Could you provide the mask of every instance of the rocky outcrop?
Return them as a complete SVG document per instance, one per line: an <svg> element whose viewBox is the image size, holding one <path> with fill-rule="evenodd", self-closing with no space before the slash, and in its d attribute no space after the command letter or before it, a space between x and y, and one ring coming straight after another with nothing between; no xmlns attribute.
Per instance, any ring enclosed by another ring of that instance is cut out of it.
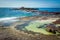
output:
<svg viewBox="0 0 60 40"><path fill-rule="evenodd" d="M46 30L55 34L56 34L57 27L53 24L50 24L46 26Z"/></svg>
<svg viewBox="0 0 60 40"><path fill-rule="evenodd" d="M59 19L54 22L52 23L56 24L60 24L60 19Z"/></svg>

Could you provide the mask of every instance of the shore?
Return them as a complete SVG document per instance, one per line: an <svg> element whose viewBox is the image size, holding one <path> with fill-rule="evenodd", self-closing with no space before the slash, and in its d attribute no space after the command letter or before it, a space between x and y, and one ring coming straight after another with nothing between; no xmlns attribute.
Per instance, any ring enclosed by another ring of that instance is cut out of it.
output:
<svg viewBox="0 0 60 40"><path fill-rule="evenodd" d="M41 34L39 36L38 34L34 35L25 33L22 31L19 32L13 29L8 28L10 29L5 29L1 30L0 28L0 40L60 40L60 36L56 35L49 35L51 36L47 35L49 36ZM2 31L3 31L3 32L2 33Z"/></svg>
<svg viewBox="0 0 60 40"><path fill-rule="evenodd" d="M52 17L54 18L50 17L43 17L36 16L32 17L28 17L20 18L16 18L21 21L23 22L18 22L20 21L15 22L7 28L4 27L0 27L0 40L60 40L60 34L58 35L46 35L39 33L41 34L34 34L34 32L28 32L30 31L25 32L20 30L18 30L14 27L16 27L16 25L20 25L25 23L25 22L29 21L29 22L38 20L42 21L43 20L54 20L51 22L58 20L59 18ZM33 34L32 35L32 33L33 33Z"/></svg>

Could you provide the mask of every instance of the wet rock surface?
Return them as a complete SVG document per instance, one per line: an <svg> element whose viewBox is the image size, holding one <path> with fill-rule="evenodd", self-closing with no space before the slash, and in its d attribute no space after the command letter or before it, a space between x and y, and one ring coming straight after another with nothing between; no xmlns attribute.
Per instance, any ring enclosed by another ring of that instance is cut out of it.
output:
<svg viewBox="0 0 60 40"><path fill-rule="evenodd" d="M0 40L60 40L60 34L58 35L48 35L38 34L40 35L36 34L30 34L32 33L28 34L27 32L23 32L23 31L18 32L15 30L9 28L7 29L0 29Z"/></svg>

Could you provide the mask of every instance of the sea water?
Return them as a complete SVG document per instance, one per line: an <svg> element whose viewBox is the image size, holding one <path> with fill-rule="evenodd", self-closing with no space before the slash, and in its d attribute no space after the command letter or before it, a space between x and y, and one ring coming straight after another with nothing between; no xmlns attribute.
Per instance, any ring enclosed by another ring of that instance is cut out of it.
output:
<svg viewBox="0 0 60 40"><path fill-rule="evenodd" d="M30 12L26 12L19 10L14 10L11 8L0 8L0 21L4 20L8 20L13 19L20 17L21 18L22 17L35 16L36 14Z"/></svg>
<svg viewBox="0 0 60 40"><path fill-rule="evenodd" d="M0 21L3 20L8 20L19 17L23 17L34 16L39 16L39 14L30 12L26 12L19 10L14 10L11 8L0 8ZM60 8L39 8L40 11L44 11L53 12L60 12Z"/></svg>
<svg viewBox="0 0 60 40"><path fill-rule="evenodd" d="M60 12L60 8L39 8L40 11L44 11L51 12Z"/></svg>

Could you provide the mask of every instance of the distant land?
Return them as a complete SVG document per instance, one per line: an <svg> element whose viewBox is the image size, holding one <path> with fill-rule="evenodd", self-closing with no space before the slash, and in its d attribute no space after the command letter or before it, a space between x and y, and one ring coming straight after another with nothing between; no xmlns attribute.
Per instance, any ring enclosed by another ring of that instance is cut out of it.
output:
<svg viewBox="0 0 60 40"><path fill-rule="evenodd" d="M41 14L49 14L54 15L52 14L56 15L60 15L60 12L54 12L42 11L38 9L40 8L28 8L23 7L19 8L12 8L15 10L23 10L29 12L37 12Z"/></svg>

